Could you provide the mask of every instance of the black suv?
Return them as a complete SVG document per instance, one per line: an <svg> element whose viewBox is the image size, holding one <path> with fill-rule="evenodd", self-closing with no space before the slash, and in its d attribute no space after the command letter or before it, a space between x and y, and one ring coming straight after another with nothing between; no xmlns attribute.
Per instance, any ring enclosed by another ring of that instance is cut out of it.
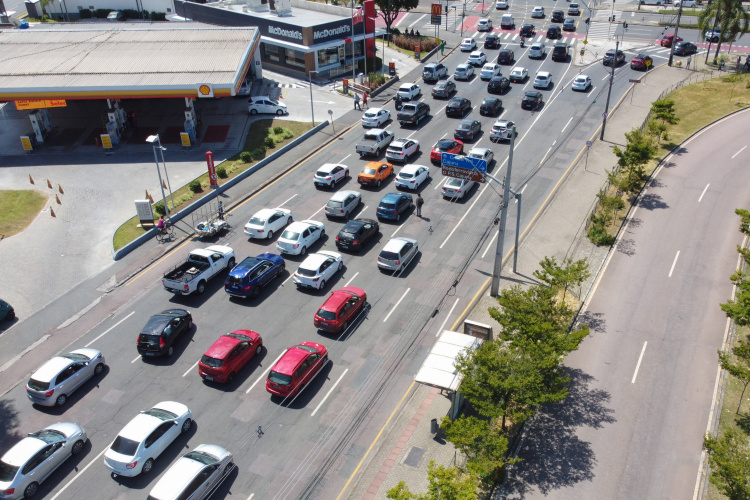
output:
<svg viewBox="0 0 750 500"><path fill-rule="evenodd" d="M538 110L543 104L542 93L538 91L527 91L524 96L522 100L521 105L522 109Z"/></svg>
<svg viewBox="0 0 750 500"><path fill-rule="evenodd" d="M567 45L563 42L557 42L554 46L552 51L551 58L554 61L558 61L567 62L568 53L568 49Z"/></svg>
<svg viewBox="0 0 750 500"><path fill-rule="evenodd" d="M551 16L551 22L563 22L564 20L565 15L563 11L561 10L553 10Z"/></svg>
<svg viewBox="0 0 750 500"><path fill-rule="evenodd" d="M501 94L510 87L510 81L505 77L499 76L495 76L488 82L487 89L488 93L493 94Z"/></svg>
<svg viewBox="0 0 750 500"><path fill-rule="evenodd" d="M523 24L520 31L520 36L527 37L531 37L534 35L535 31L535 26L531 24Z"/></svg>
<svg viewBox="0 0 750 500"><path fill-rule="evenodd" d="M546 37L550 39L556 39L561 37L562 35L562 31L560 27L561 26L553 25L548 28L547 32Z"/></svg>
<svg viewBox="0 0 750 500"><path fill-rule="evenodd" d="M499 53L497 60L498 64L512 64L515 59L513 50L507 49L502 49Z"/></svg>
<svg viewBox="0 0 750 500"><path fill-rule="evenodd" d="M620 64L625 62L626 57L623 51L618 50L615 58L615 50L610 48L606 53L603 59L603 64L606 66L612 65L614 63L615 66L619 66Z"/></svg>
<svg viewBox="0 0 750 500"><path fill-rule="evenodd" d="M397 114L397 119L402 126L405 125L412 124L416 126L423 118L427 118L430 113L430 107L426 103L420 102L410 103L404 104L401 110Z"/></svg>
<svg viewBox="0 0 750 500"><path fill-rule="evenodd" d="M498 35L492 34L488 34L484 41L484 48L491 49L495 49L500 47L500 41Z"/></svg>
<svg viewBox="0 0 750 500"><path fill-rule="evenodd" d="M142 356L172 356L174 351L174 343L178 336L192 327L192 318L190 313L183 309L170 309L151 317L143 328L138 338L137 345L138 353Z"/></svg>

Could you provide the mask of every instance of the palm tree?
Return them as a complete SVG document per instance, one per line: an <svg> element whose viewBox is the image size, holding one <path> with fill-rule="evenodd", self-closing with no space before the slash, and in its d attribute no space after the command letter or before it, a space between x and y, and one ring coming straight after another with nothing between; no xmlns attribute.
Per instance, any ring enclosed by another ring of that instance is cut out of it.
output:
<svg viewBox="0 0 750 500"><path fill-rule="evenodd" d="M716 48L714 59L718 58L718 55L723 41L732 41L736 38L740 38L750 26L750 13L744 10L741 0L714 0L708 4L704 10L699 14L698 23L702 35L712 29L718 29L721 33Z"/></svg>

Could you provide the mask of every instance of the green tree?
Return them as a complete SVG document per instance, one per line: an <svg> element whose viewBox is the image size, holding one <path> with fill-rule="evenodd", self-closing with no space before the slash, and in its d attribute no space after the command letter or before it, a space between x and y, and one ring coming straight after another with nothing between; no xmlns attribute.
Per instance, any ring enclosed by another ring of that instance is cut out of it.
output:
<svg viewBox="0 0 750 500"><path fill-rule="evenodd" d="M741 220L739 230L744 234L750 236L750 211L743 209L735 209L735 213L741 217Z"/></svg>
<svg viewBox="0 0 750 500"><path fill-rule="evenodd" d="M676 103L672 100L662 100L653 102L650 110L653 114L655 118L661 120L665 124L671 124L673 125L679 122L680 118L676 114L674 107Z"/></svg>
<svg viewBox="0 0 750 500"><path fill-rule="evenodd" d="M608 212L611 212L613 220L616 220L617 213L625 207L625 203L621 196L607 196L605 192L601 191L597 196L600 201L600 205L602 209Z"/></svg>
<svg viewBox="0 0 750 500"><path fill-rule="evenodd" d="M743 388L736 413L739 414L745 391L750 381L750 343L747 339L738 341L732 351L734 359L730 356L722 351L718 351L719 361L723 369L727 370L731 375L739 379L743 386Z"/></svg>
<svg viewBox="0 0 750 500"><path fill-rule="evenodd" d="M448 468L438 465L431 460L428 467L428 491L424 494L413 494L403 480L396 486L386 492L387 498L394 500L473 500L477 499L476 490L476 478L471 474L466 474L455 466Z"/></svg>
<svg viewBox="0 0 750 500"><path fill-rule="evenodd" d="M565 259L562 263L558 263L554 257L545 257L540 263L541 269L533 271L533 275L542 282L555 289L564 289L563 301L569 288L576 285L579 286L591 275L588 271L588 265L585 259L574 261L569 258ZM624 203L620 197L612 197L620 202L617 208L618 210L624 208ZM612 209L613 202L608 202L609 208L604 202L600 196L603 208Z"/></svg>
<svg viewBox="0 0 750 500"><path fill-rule="evenodd" d="M618 158L618 163L622 168L627 178L627 182L625 185L625 191L632 193L639 191L643 181L646 177L644 166L656 155L657 150L648 135L637 129L633 129L630 133L626 133L627 144L625 149L621 149L617 146L613 147L613 152Z"/></svg>
<svg viewBox="0 0 750 500"><path fill-rule="evenodd" d="M416 8L419 4L419 0L376 0L376 4L380 10L380 15L383 19L386 25L386 32L390 34L392 25L396 19L400 12L407 12ZM390 36L388 42L390 47Z"/></svg>
<svg viewBox="0 0 750 500"><path fill-rule="evenodd" d="M733 320L737 325L742 326L750 325L750 278L747 271L740 269L730 276L730 279L737 288L734 299L730 299L725 303L719 305L727 316ZM744 234L750 234L750 229L747 224L750 223L750 212L743 209L736 209L735 213L740 216L741 220L739 230ZM750 250L738 246L737 251L742 256L746 269L750 264Z"/></svg>
<svg viewBox="0 0 750 500"><path fill-rule="evenodd" d="M666 137L667 128L666 124L659 122L655 120L650 120L647 124L647 128L650 135L651 135L657 139L657 144L660 144L661 140Z"/></svg>
<svg viewBox="0 0 750 500"><path fill-rule="evenodd" d="M750 500L750 448L747 441L747 436L735 429L728 429L720 439L714 438L708 435L704 438L704 447L708 453L711 466L711 473L708 480L731 500Z"/></svg>
<svg viewBox="0 0 750 500"><path fill-rule="evenodd" d="M709 30L716 28L721 32L721 35L715 49L714 60L718 57L723 42L732 41L741 37L750 25L750 15L743 7L741 0L713 0L701 11L698 17L698 25L702 36Z"/></svg>

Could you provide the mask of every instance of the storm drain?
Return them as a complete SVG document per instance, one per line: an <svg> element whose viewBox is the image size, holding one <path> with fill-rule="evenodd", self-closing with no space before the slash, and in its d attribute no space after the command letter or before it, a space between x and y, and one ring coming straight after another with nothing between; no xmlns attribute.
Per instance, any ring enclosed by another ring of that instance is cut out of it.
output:
<svg viewBox="0 0 750 500"><path fill-rule="evenodd" d="M418 467L420 461L424 454L425 450L417 447L412 447L407 456L404 462L406 466L407 465L413 467Z"/></svg>

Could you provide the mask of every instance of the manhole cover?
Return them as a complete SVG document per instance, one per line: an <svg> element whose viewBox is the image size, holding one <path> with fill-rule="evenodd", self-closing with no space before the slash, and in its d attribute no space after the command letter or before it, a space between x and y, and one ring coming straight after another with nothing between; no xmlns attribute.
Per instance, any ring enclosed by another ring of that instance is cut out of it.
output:
<svg viewBox="0 0 750 500"><path fill-rule="evenodd" d="M413 467L418 467L420 461L424 454L425 450L417 447L413 447L409 452L404 462L407 465Z"/></svg>

